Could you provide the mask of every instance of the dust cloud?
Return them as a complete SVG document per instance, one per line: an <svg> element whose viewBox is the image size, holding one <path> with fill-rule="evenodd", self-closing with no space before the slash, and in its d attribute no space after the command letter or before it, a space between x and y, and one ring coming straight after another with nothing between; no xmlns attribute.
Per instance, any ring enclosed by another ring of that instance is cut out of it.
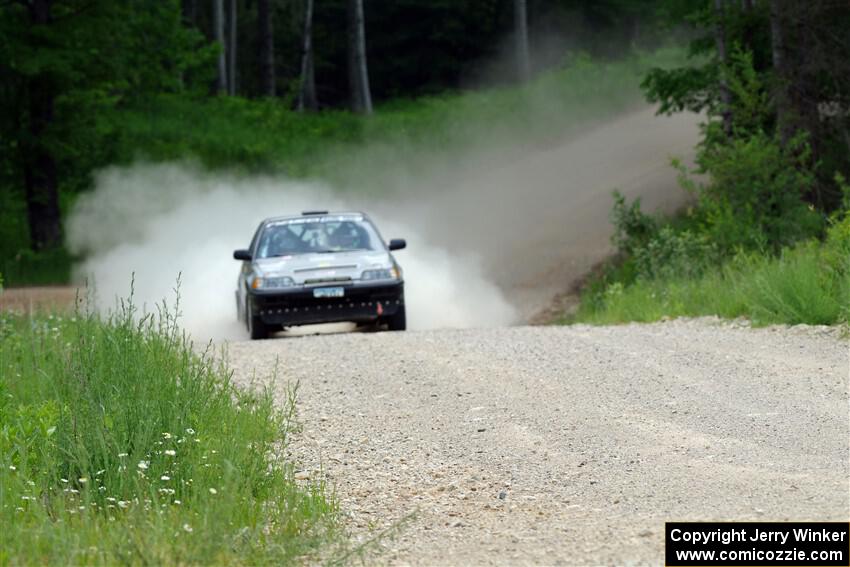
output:
<svg viewBox="0 0 850 567"><path fill-rule="evenodd" d="M165 299L173 304L179 275L181 324L196 340L244 339L245 329L236 322L234 294L239 264L231 258L233 249L246 247L262 218L312 209L369 211L385 238L402 237L409 241L409 249L395 253L405 272L409 327L413 329L502 325L516 321L516 313L503 292L486 278L475 255L436 246L408 219L417 212L410 206L396 209L384 203L378 212L370 201L330 190L326 185L275 178L212 174L190 164L138 165L126 168L110 168L98 174L95 190L81 197L69 218L68 239L71 250L88 258L76 269L76 278L93 282L99 306L109 308L120 298L128 297L133 279L135 304L150 312Z"/></svg>
<svg viewBox="0 0 850 567"><path fill-rule="evenodd" d="M262 218L314 209L366 211L374 219L385 238L407 238L410 247L395 254L405 271L409 328L418 329L509 325L526 321L611 252L609 213L615 188L631 199L641 197L646 209L670 212L686 203L687 196L678 186L670 157L689 158L698 136L698 116L655 117L654 110L645 106L541 147L519 138L497 149L453 155L438 151L411 159L408 151L383 147L365 147L347 159L355 165L345 187L276 177L254 177L206 172L192 164L145 165L106 169L97 176L96 189L80 198L70 215L67 234L71 250L87 258L77 269L76 279L94 281L101 307L113 305L116 297L126 297L135 273L135 301L150 310L165 298L172 298L179 273L183 326L197 339L244 339L246 331L236 323L234 294L238 267L231 250L245 247Z"/></svg>

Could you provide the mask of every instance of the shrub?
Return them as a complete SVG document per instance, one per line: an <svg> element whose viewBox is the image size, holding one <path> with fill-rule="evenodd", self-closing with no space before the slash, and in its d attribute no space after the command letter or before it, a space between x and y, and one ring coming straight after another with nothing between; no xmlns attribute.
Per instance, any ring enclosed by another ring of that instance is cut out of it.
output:
<svg viewBox="0 0 850 567"><path fill-rule="evenodd" d="M752 136L714 145L700 154L699 163L710 178L708 184L698 185L692 180L685 180L685 185L698 195L698 212L705 232L723 251L730 253L737 249L767 249L777 252L783 247L818 234L822 227L822 216L802 200L805 194L814 184L813 164L809 163L811 154L804 138L798 136L784 147L777 141L761 132Z"/></svg>
<svg viewBox="0 0 850 567"><path fill-rule="evenodd" d="M672 226L664 226L642 247L635 250L635 262L639 276L651 279L658 278L695 277L701 274L710 264L716 260L716 248L704 234L696 234L690 230L677 231Z"/></svg>
<svg viewBox="0 0 850 567"><path fill-rule="evenodd" d="M642 211L640 198L635 199L631 205L627 204L625 197L618 191L614 191L613 195L614 203L610 216L614 229L612 237L612 243L621 255L631 256L647 245L650 240L657 234L658 224L656 220Z"/></svg>

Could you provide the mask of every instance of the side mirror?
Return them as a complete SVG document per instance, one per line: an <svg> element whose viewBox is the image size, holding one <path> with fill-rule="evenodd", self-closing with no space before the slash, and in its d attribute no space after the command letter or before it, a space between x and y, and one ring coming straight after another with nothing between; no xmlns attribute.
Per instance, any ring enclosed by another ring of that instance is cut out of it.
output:
<svg viewBox="0 0 850 567"><path fill-rule="evenodd" d="M388 246L390 251L401 250L406 248L406 241L403 239L391 239Z"/></svg>
<svg viewBox="0 0 850 567"><path fill-rule="evenodd" d="M249 250L239 249L241 250L235 250L232 257L236 260L247 261L252 261L252 256Z"/></svg>

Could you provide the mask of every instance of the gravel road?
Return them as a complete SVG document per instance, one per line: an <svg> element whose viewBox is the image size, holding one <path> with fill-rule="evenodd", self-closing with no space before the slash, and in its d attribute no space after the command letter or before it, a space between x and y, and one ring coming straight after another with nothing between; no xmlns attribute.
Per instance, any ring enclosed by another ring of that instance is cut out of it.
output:
<svg viewBox="0 0 850 567"><path fill-rule="evenodd" d="M301 477L324 475L335 486L349 529L363 539L415 513L396 539L384 542L385 552L373 559L379 563L430 565L489 565L662 564L664 520L847 520L850 515L848 391L848 344L835 329L806 327L754 329L709 319L611 327L521 327L479 330L344 334L283 338L256 343L232 343L229 351L237 380L247 384L253 375L267 376L279 358L283 380L300 381L298 413L304 429L290 450L303 466Z"/></svg>

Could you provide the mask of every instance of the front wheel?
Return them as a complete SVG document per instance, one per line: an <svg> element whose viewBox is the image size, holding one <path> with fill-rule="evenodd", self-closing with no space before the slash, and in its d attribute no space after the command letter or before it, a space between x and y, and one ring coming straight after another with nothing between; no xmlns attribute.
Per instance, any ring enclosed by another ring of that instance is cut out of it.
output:
<svg viewBox="0 0 850 567"><path fill-rule="evenodd" d="M394 315L387 317L387 326L389 331L406 331L406 315L405 306L401 305Z"/></svg>
<svg viewBox="0 0 850 567"><path fill-rule="evenodd" d="M252 340L260 340L267 339L269 335L269 331L268 326L264 323L260 317L254 314L250 302L247 303L246 310L246 315L247 325L251 341Z"/></svg>

